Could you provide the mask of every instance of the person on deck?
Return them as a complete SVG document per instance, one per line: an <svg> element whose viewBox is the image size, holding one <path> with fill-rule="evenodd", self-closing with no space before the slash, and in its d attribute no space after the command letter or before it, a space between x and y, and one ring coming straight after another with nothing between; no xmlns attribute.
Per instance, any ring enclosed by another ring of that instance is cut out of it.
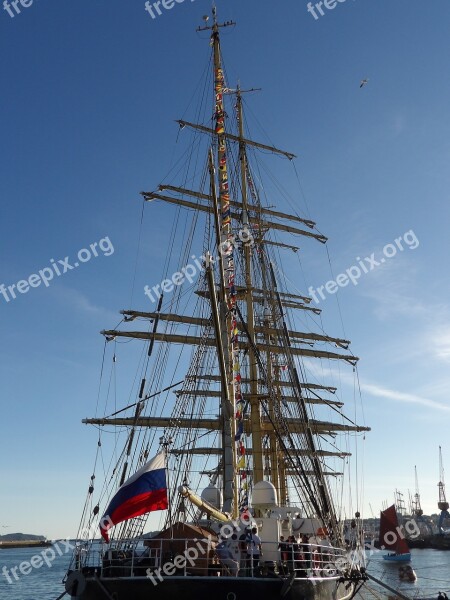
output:
<svg viewBox="0 0 450 600"><path fill-rule="evenodd" d="M225 568L225 572L230 575L235 577L238 575L239 567L239 562L235 560L232 552L230 548L230 541L223 537L217 546L215 550L221 564Z"/></svg>
<svg viewBox="0 0 450 600"><path fill-rule="evenodd" d="M288 559L287 563L289 572L294 572L295 568L295 554L298 553L298 545L295 537L292 535L288 537L287 543L288 555Z"/></svg>
<svg viewBox="0 0 450 600"><path fill-rule="evenodd" d="M258 570L260 557L262 553L261 550L261 540L257 533L257 528L253 527L250 534L249 538L247 542L247 566L250 570L251 577L255 572L259 572Z"/></svg>
<svg viewBox="0 0 450 600"><path fill-rule="evenodd" d="M289 552L289 545L287 541L286 542L284 536L280 536L280 540L278 546L279 551L280 549L280 554L281 562L284 563L288 560Z"/></svg>
<svg viewBox="0 0 450 600"><path fill-rule="evenodd" d="M239 541L236 533L233 533L228 543L228 547L231 553L233 560L237 562L240 567L241 564L241 551L240 547L241 545Z"/></svg>
<svg viewBox="0 0 450 600"><path fill-rule="evenodd" d="M239 538L240 563L240 574L243 576L248 576L249 574L247 571L249 567L247 557L247 547L251 540L251 531L249 527L246 527L245 532L240 535Z"/></svg>
<svg viewBox="0 0 450 600"><path fill-rule="evenodd" d="M311 549L308 535L304 534L303 534L301 538L301 545L302 551L304 558L305 569L307 569L311 568Z"/></svg>

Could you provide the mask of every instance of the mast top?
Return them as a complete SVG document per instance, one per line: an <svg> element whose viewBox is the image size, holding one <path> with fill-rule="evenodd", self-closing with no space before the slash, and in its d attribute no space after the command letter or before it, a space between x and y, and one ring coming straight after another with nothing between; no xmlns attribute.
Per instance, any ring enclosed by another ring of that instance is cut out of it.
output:
<svg viewBox="0 0 450 600"><path fill-rule="evenodd" d="M212 30L214 34L217 33L219 28L222 28L236 25L235 21L230 20L220 24L217 20L217 10L214 4L212 10L213 19L213 23L211 27L206 24L210 18L206 15L202 18L205 22L205 26L201 27L199 26L196 31L199 32L208 30Z"/></svg>
<svg viewBox="0 0 450 600"><path fill-rule="evenodd" d="M236 88L235 89L231 88L227 88L224 92L226 94L230 94L230 95L234 94L238 96L239 98L242 94L246 93L257 92L262 91L262 88L252 88L244 90L240 88L240 83L238 83Z"/></svg>

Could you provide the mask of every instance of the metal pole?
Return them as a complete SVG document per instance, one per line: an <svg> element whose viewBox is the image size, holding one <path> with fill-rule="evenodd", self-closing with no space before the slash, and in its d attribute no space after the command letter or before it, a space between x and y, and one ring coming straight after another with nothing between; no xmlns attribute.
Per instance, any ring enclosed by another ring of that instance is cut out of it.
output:
<svg viewBox="0 0 450 600"><path fill-rule="evenodd" d="M172 438L165 439L165 436L161 436L160 443L164 450L166 462L166 478L168 501L168 516L169 524L171 531L171 536L173 539L173 528L172 517L171 502L172 500L170 490L169 472L168 455L168 448L173 442Z"/></svg>
<svg viewBox="0 0 450 600"><path fill-rule="evenodd" d="M386 584L368 573L365 574L372 580L389 591L393 593L399 598L403 600L412 600L411 598L392 588Z"/></svg>

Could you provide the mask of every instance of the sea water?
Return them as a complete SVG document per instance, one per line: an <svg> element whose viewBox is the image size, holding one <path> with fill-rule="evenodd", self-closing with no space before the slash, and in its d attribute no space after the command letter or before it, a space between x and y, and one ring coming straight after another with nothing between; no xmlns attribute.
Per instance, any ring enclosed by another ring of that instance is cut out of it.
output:
<svg viewBox="0 0 450 600"><path fill-rule="evenodd" d="M64 591L62 580L69 566L71 555L70 549L59 542L59 551L54 552L55 556L51 561L52 553L47 552L49 567L42 553L50 549L44 548L0 549L0 600L56 600ZM411 599L436 599L439 591L446 592L450 599L450 551L425 550L413 549L411 565L418 576L417 583L401 582L398 576L399 565L382 560L381 552L368 558L368 572L391 587L398 590ZM358 600L373 600L377 598L386 600L395 596L370 581L366 590L358 595ZM35 565L42 565L38 567L31 567L33 556ZM27 574L25 576L20 570L20 565ZM22 566L29 563L30 567ZM9 574L9 580L5 574Z"/></svg>
<svg viewBox="0 0 450 600"><path fill-rule="evenodd" d="M64 591L62 580L68 568L73 551L64 543L58 542L57 547L39 548L0 549L0 600L56 600Z"/></svg>
<svg viewBox="0 0 450 600"><path fill-rule="evenodd" d="M389 586L391 588L399 591L407 597L415 600L424 599L431 599L436 600L439 592L445 592L450 599L450 551L443 551L428 549L412 549L411 553L412 557L410 563L397 563L385 561L382 557L383 552L376 552L367 558L368 564L368 573ZM372 581L369 581L364 592L358 593L357 600L373 600L377 598L388 599L395 598L395 595ZM417 575L417 582L402 581L399 577L399 568L402 564L411 566Z"/></svg>

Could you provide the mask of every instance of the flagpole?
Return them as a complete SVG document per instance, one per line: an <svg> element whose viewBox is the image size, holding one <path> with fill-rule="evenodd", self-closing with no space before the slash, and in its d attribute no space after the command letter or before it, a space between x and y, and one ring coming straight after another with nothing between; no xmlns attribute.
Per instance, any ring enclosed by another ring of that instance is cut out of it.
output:
<svg viewBox="0 0 450 600"><path fill-rule="evenodd" d="M171 537L173 540L173 525L172 521L171 498L170 480L169 475L168 448L173 442L172 438L166 439L164 435L160 439L160 443L163 449L165 455L166 471L166 479L168 502L168 510L169 524L171 532Z"/></svg>

